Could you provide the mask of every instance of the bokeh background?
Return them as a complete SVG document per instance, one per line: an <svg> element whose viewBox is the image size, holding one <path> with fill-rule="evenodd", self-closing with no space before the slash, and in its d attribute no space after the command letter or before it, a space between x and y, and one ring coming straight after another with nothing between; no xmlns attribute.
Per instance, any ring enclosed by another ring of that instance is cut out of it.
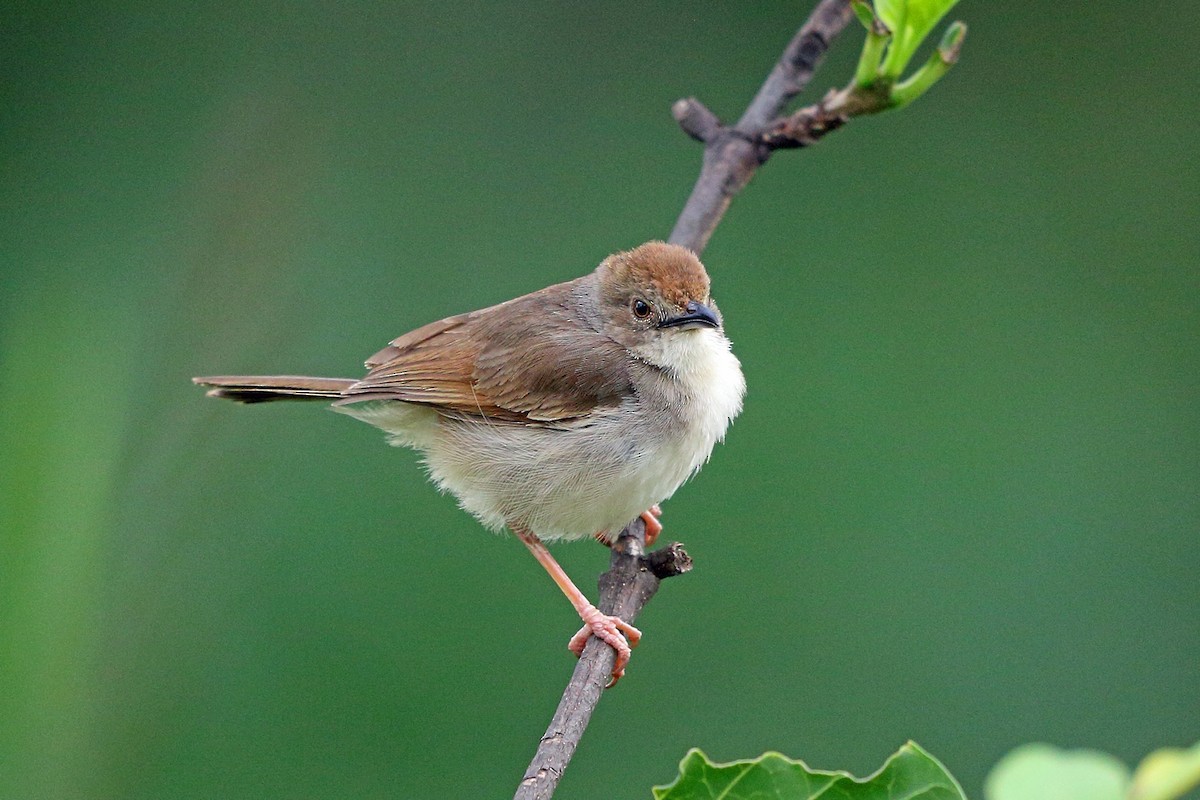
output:
<svg viewBox="0 0 1200 800"><path fill-rule="evenodd" d="M513 539L491 536L424 481L415 455L385 446L376 430L310 405L239 406L207 400L188 380L198 374L271 371L356 376L363 358L406 329L583 274L609 252L667 234L692 185L701 151L673 125L670 102L693 93L726 119L739 114L808 10L806 4L558 3L15 3L5 5L0 96L0 793L5 798L509 797L573 668L563 645L578 621L541 569ZM776 749L820 767L870 771L908 737L931 749L977 797L986 769L1011 747L1031 740L1100 748L1133 762L1156 747L1200 738L1200 251L1193 4L966 2L952 14L971 25L962 61L931 94L903 112L857 121L811 150L778 154L735 203L704 255L750 386L745 411L708 467L664 506L668 537L685 541L698 567L667 585L639 622L647 635L619 689L607 694L561 787L562 797L647 797L692 745L724 760ZM589 541L554 549L580 584L591 589L608 553ZM807 97L848 80L861 36L846 32Z"/></svg>

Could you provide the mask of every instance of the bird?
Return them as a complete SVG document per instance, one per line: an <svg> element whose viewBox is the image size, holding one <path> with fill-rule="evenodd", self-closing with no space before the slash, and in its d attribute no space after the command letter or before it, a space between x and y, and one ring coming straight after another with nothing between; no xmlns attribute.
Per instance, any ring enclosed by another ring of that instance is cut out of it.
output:
<svg viewBox="0 0 1200 800"><path fill-rule="evenodd" d="M431 480L490 531L510 530L530 551L574 606L584 625L567 643L577 658L592 635L616 651L609 687L620 679L642 632L620 618L600 612L571 580L546 547L546 542L593 537L609 545L626 525L641 515L651 542L661 529L659 505L700 469L741 410L747 384L724 330L723 318L711 295L709 276L696 254L682 246L655 241L609 255L590 273L498 304L432 322L397 338L365 361L367 372L361 379L284 375L195 377L209 396L248 403L282 400L319 400L386 433L390 443L419 451Z"/></svg>

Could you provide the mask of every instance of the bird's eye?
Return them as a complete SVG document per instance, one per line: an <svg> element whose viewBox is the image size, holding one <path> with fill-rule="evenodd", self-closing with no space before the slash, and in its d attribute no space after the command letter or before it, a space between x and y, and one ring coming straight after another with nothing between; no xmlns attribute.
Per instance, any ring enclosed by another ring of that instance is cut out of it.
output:
<svg viewBox="0 0 1200 800"><path fill-rule="evenodd" d="M635 316L640 319L646 319L651 315L652 309L649 303L639 297L632 302L632 310Z"/></svg>

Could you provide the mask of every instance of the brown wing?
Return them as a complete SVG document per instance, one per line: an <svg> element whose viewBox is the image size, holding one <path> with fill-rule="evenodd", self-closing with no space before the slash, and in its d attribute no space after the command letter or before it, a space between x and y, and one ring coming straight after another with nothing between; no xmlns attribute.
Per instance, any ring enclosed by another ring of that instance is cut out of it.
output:
<svg viewBox="0 0 1200 800"><path fill-rule="evenodd" d="M596 410L617 405L632 393L629 356L624 347L592 329L584 315L578 280L552 287L493 307L440 320L401 336L366 362L370 370L366 377L346 390L343 404L388 398L435 406L447 413L485 418L495 421L554 424L578 419Z"/></svg>

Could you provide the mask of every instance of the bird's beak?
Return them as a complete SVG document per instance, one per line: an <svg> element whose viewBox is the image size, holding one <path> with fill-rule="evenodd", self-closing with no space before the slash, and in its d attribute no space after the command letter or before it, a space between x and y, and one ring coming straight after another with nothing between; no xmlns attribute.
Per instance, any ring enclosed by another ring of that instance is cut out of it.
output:
<svg viewBox="0 0 1200 800"><path fill-rule="evenodd" d="M656 326L660 328L701 326L715 328L720 328L720 321L715 312L703 304L693 301L688 301L686 308L687 313L664 320Z"/></svg>

